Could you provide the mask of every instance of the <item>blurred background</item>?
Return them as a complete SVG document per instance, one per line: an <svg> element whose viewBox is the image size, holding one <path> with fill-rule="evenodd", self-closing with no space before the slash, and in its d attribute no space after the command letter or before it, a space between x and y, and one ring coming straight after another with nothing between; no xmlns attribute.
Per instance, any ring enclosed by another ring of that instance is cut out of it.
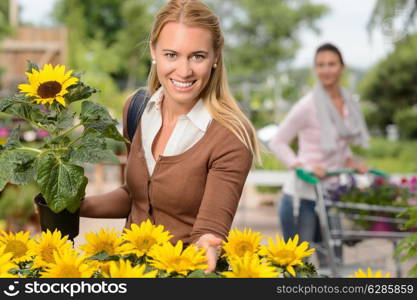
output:
<svg viewBox="0 0 417 300"><path fill-rule="evenodd" d="M355 153L374 167L406 179L417 172L417 161L415 153L417 146L417 41L416 21L417 2L413 0L261 0L204 0L220 16L226 40L225 58L231 87L240 104L257 129L259 138L266 143L271 137L280 121L295 102L315 84L316 79L312 70L315 49L324 42L332 42L341 49L347 67L342 84L353 90L360 102L372 135L371 147L367 150L354 149ZM154 13L167 1L155 0L0 0L0 97L17 92L17 85L25 80L26 60L32 60L41 65L49 62L64 64L84 73L83 80L100 91L93 99L109 108L114 117L121 121L121 112L126 97L136 89L145 85L150 63L147 39ZM264 164L250 173L236 220L236 226L251 226L272 235L278 228L275 206L286 170L270 153L264 152ZM31 205L34 191L28 188L8 187L0 196L0 217L8 229L32 228L28 220L35 219ZM120 184L122 168L110 165L86 166L90 181L88 193L103 192ZM0 115L0 144L5 142L12 127L19 121ZM28 125L24 137L27 142L42 142L44 132L34 132ZM111 144L116 153L124 153L124 144ZM82 226L89 229L102 225L84 220ZM113 226L123 226L119 222Z"/></svg>

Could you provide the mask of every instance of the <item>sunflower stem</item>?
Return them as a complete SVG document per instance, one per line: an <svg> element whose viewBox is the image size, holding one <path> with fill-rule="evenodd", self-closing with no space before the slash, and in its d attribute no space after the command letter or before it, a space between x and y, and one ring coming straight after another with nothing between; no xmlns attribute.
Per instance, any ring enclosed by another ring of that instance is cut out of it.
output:
<svg viewBox="0 0 417 300"><path fill-rule="evenodd" d="M59 138L63 137L67 135L74 130L79 127L83 125L83 123L80 123L70 128L58 136L56 137Z"/></svg>
<svg viewBox="0 0 417 300"><path fill-rule="evenodd" d="M67 148L69 148L74 144L79 141L82 137L82 135L80 136L75 139L70 143L67 145Z"/></svg>
<svg viewBox="0 0 417 300"><path fill-rule="evenodd" d="M41 154L44 152L42 151L34 148L28 147L18 147L20 148L16 148L16 150L20 150L29 151L35 152Z"/></svg>

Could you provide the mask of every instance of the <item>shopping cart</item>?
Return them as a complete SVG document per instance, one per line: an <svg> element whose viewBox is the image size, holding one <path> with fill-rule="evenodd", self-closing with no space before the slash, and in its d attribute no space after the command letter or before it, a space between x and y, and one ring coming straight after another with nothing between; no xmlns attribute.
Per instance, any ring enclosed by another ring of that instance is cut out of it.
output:
<svg viewBox="0 0 417 300"><path fill-rule="evenodd" d="M365 212L391 213L397 215L405 210L405 208L392 206L372 205L361 203L350 203L332 200L328 191L324 188L322 183L313 173L300 169L296 169L296 173L299 178L307 183L314 185L317 197L316 210L318 215L322 237L322 243L315 246L317 250L327 256L331 274L334 277L340 277L343 272L344 268L343 258L340 250L343 244L351 242L355 242L367 239L378 238L388 239L392 242L395 250L398 241L410 234L410 232L388 231L354 230L342 227L342 219L348 219L352 220L361 218L362 220L388 222L398 224L404 224L406 220L394 217L386 217L373 214L366 215ZM343 174L347 174L353 176L355 172L353 169L345 169L326 173L326 177L339 176ZM369 174L382 177L388 178L388 175L374 169L370 169ZM397 260L396 267L396 276L401 278L401 266ZM345 213L347 208L350 213Z"/></svg>

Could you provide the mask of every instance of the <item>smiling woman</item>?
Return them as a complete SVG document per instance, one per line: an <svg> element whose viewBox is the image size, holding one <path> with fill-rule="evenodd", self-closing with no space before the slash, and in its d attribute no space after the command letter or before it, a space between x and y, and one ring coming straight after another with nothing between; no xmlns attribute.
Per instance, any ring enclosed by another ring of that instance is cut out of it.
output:
<svg viewBox="0 0 417 300"><path fill-rule="evenodd" d="M149 44L152 58L152 66L148 79L148 100L131 143L127 145L129 153L126 169L126 185L108 194L86 197L81 208L81 215L88 217L127 217L126 232L132 226L148 219L154 224L163 226L173 234L170 241L174 243L180 240L186 245L194 244L207 250L207 271L213 271L219 254L217 250L227 235L233 220L247 175L253 163L253 158L259 158L258 144L253 126L238 106L229 89L222 55L224 40L218 19L206 5L196 0L171 0L157 14L151 31ZM127 117L132 97L130 97L124 106L124 136L128 138Z"/></svg>

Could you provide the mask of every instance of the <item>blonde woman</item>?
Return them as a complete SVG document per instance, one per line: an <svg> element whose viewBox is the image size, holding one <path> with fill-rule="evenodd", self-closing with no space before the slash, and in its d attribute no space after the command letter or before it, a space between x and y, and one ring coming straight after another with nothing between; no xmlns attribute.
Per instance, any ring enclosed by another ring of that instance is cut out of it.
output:
<svg viewBox="0 0 417 300"><path fill-rule="evenodd" d="M175 236L170 240L175 244L178 240L207 249L209 271L214 271L217 258L217 249L226 238L235 214L245 180L255 158L260 156L253 126L239 108L229 89L222 54L224 42L218 19L206 5L196 0L172 0L165 5L156 16L150 35L150 50L152 58L152 66L148 79L148 93L152 96L146 106L131 144L127 145L129 152L126 170L126 184L109 194L86 197L81 208L81 215L86 217L127 218L126 227L149 219L155 224L161 224ZM131 99L124 106L124 133L127 138L126 121L127 112Z"/></svg>

